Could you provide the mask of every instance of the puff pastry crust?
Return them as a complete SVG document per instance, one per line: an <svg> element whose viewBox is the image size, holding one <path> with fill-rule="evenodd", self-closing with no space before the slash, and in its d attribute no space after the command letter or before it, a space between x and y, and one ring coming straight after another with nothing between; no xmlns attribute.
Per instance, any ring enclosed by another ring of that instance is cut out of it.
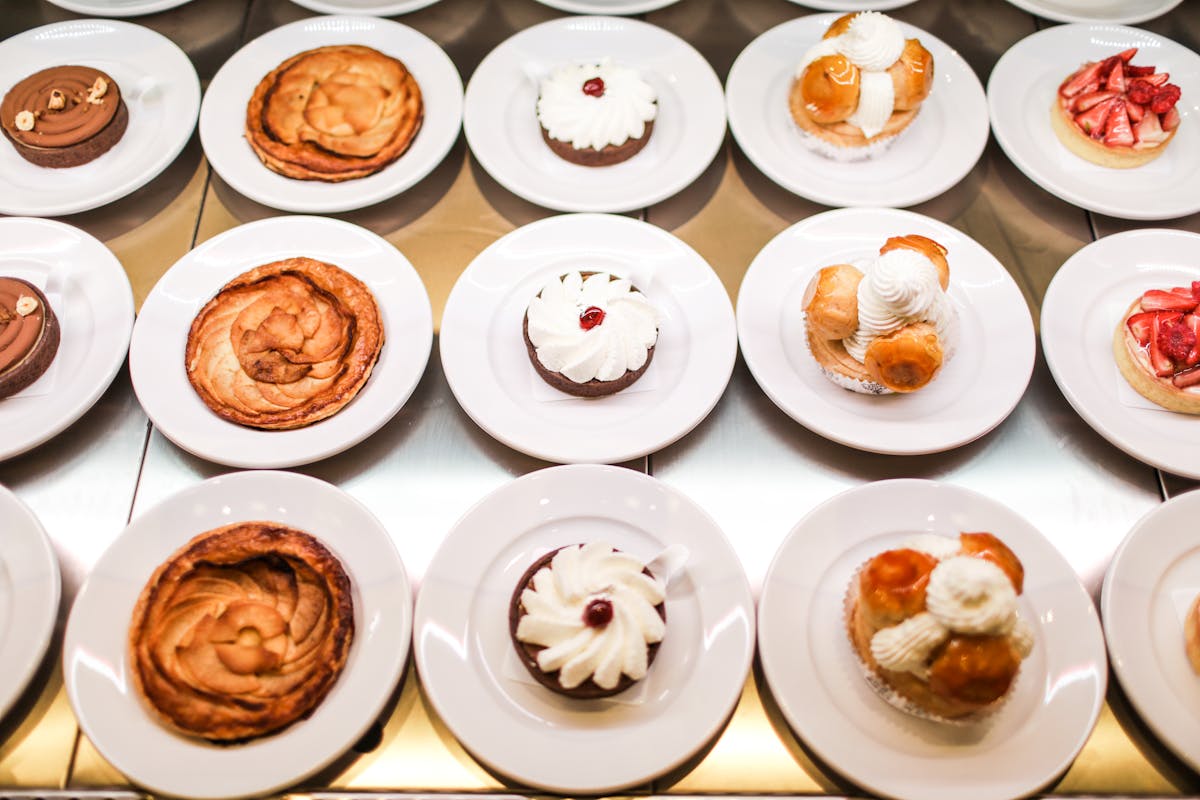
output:
<svg viewBox="0 0 1200 800"><path fill-rule="evenodd" d="M422 94L415 79L402 62L364 45L332 45L305 51L289 58L263 78L253 92L247 110L245 137L266 167L289 178L335 182L367 176L382 169L405 153L419 131L424 113Z"/></svg>
<svg viewBox="0 0 1200 800"><path fill-rule="evenodd" d="M243 740L275 732L312 713L344 670L354 634L351 582L336 557L310 534L271 522L253 521L233 524L199 534L158 567L142 591L133 613L129 634L130 669L138 692L166 722L185 733L220 742Z"/></svg>
<svg viewBox="0 0 1200 800"><path fill-rule="evenodd" d="M369 379L385 339L379 308L368 287L352 275L331 264L300 256L259 266L230 281L202 308L192 323L187 340L185 364L189 381L205 404L222 419L260 429L288 429L304 426L331 416L347 405Z"/></svg>

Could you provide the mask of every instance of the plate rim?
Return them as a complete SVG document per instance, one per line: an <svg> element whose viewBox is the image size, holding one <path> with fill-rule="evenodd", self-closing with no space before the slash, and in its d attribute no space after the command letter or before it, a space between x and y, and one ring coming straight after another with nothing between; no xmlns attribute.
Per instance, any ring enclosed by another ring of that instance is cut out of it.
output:
<svg viewBox="0 0 1200 800"><path fill-rule="evenodd" d="M359 9L350 10L340 6L335 0L293 0L291 1L309 10L328 15L344 15L348 14L383 17L406 14L422 9L439 2L439 0L390 0L381 4L373 10Z"/></svg>
<svg viewBox="0 0 1200 800"><path fill-rule="evenodd" d="M119 18L141 16L174 8L191 2L191 0L145 0L127 8L114 9L76 0L47 0L52 4L72 12L106 18Z"/></svg>
<svg viewBox="0 0 1200 800"><path fill-rule="evenodd" d="M1183 0L1167 0L1161 3L1157 10L1147 13L1126 14L1111 18L1102 18L1090 17L1085 14L1072 14L1048 9L1033 0L1007 0L1013 5L1029 13L1054 21L1068 23L1106 23L1132 25L1155 19L1168 13L1183 2Z"/></svg>
<svg viewBox="0 0 1200 800"><path fill-rule="evenodd" d="M660 9L678 2L678 0L624 0L614 8L594 8L585 0L536 0L544 5L559 10L574 14L587 15L603 14L608 15L624 15L646 13ZM908 2L913 0L904 0Z"/></svg>

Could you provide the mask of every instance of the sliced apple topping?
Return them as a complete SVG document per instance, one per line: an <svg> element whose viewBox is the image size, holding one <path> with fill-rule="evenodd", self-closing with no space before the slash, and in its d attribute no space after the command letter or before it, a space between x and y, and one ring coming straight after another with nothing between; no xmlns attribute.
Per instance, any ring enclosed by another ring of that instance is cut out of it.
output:
<svg viewBox="0 0 1200 800"><path fill-rule="evenodd" d="M1177 104L1181 97L1181 88L1169 82L1169 73L1156 71L1156 67L1129 63L1138 50L1131 48L1101 61L1084 64L1059 87L1059 102L1084 134L1111 147L1154 147L1165 141L1180 122Z"/></svg>

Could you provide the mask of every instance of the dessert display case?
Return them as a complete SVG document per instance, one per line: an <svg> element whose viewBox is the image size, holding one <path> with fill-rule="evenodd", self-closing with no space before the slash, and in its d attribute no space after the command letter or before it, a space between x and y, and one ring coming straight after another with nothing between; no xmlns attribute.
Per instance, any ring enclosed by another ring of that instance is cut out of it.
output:
<svg viewBox="0 0 1200 800"><path fill-rule="evenodd" d="M652 476L693 501L724 532L757 600L773 558L794 527L814 509L845 490L896 477L934 480L982 495L1022 516L1052 544L1098 605L1104 573L1123 539L1142 517L1195 484L1142 463L1111 444L1078 415L1055 383L1039 345L1028 387L1010 415L983 437L938 454L889 456L837 444L801 426L766 395L739 357L725 392L707 417L682 437L620 467ZM461 133L442 162L398 196L335 217L363 227L395 246L419 275L431 300L435 338L432 355L411 395L391 421L352 447L295 471L336 485L376 516L396 546L415 593L455 522L486 495L548 465L492 439L455 400L439 357L437 336L451 288L475 257L507 233L556 214L506 190L473 158ZM148 421L125 367L91 410L51 440L0 464L0 482L35 514L55 548L62 576L62 597L49 650L24 692L0 722L0 796L142 796L81 731L64 688L63 639L67 615L85 580L127 525L167 499L232 470L181 450ZM1200 233L1200 215L1155 222L1130 222L1079 209L1039 187L1010 162L992 137L964 179L910 209L947 224L984 246L1012 276L1037 325L1047 287L1060 266L1084 246L1110 234L1150 227ZM169 268L194 248L237 226L284 214L247 198L210 168L195 132L174 162L141 189L106 205L62 218L105 243L126 269L138 310ZM340 759L287 791L312 796L421 793L523 795L532 791L473 758L439 717L410 660L381 717ZM632 795L862 794L851 768L835 771L795 735L757 660L727 722L713 740L669 771L627 790ZM728 134L714 161L686 189L628 214L674 234L708 262L733 301L754 257L780 232L827 209L783 188L756 167ZM1200 777L1158 739L1111 675L1100 716L1078 755L1040 791L1068 795L1200 795ZM287 0L193 0L131 20L169 38L188 55L204 87L246 42L315 13ZM984 86L1004 52L1032 33L1055 25L1013 5L986 0L919 0L888 13L955 49ZM637 16L693 45L724 83L737 56L762 33L812 11L787 0L681 0ZM535 0L439 0L397 18L443 48L466 84L489 52L517 32L565 15ZM6 5L0 40L79 15L41 0ZM1141 25L1194 51L1200 47L1200 14L1190 0ZM984 403L967 394L952 406L934 410L950 419ZM1184 87L1186 125L1196 125L1199 87ZM881 731L857 748L868 762L877 740L905 734ZM979 391L1006 380L1000 363ZM3 80L22 67L0 60ZM919 169L903 179L917 185L924 179Z"/></svg>

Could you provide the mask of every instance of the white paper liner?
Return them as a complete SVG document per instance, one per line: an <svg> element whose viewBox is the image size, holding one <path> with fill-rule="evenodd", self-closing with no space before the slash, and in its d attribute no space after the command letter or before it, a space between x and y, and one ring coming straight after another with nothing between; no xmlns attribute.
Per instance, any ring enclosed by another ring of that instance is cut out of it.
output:
<svg viewBox="0 0 1200 800"><path fill-rule="evenodd" d="M840 387L857 393L869 395L887 395L895 393L883 385L870 380L862 380L843 374L823 365L812 352L811 345L807 336L804 337L805 346L813 360L826 378Z"/></svg>
<svg viewBox="0 0 1200 800"><path fill-rule="evenodd" d="M846 163L870 159L878 156L885 152L911 125L907 126L898 133L894 135L882 138L878 138L863 146L846 147L833 144L797 126L792 123L802 145L824 157L836 161Z"/></svg>
<svg viewBox="0 0 1200 800"><path fill-rule="evenodd" d="M672 544L644 564L656 578L662 579L665 587L683 569L690 555L688 549L682 545ZM549 691L531 675L516 653L515 647L508 647L501 668L503 678L519 683ZM635 681L629 688L617 694L602 698L582 699L563 696L566 700L577 702L606 702L621 705L635 706L642 705L646 700L647 682L643 679ZM536 562L553 548L547 548L535 556L531 563Z"/></svg>

